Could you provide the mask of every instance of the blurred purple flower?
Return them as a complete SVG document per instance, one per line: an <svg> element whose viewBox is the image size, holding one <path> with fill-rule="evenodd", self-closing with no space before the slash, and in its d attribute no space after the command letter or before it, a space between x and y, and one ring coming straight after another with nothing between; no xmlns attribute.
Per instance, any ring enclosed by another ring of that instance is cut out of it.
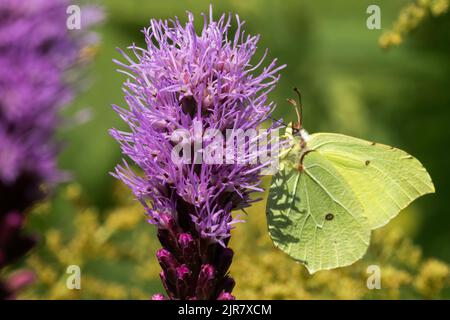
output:
<svg viewBox="0 0 450 320"><path fill-rule="evenodd" d="M183 26L178 19L166 21L150 20L150 28L144 29L147 48L130 47L133 58L123 53L127 63L115 61L128 77L123 87L128 108L113 107L130 128L131 133L112 129L111 134L120 143L122 152L142 169L144 176L135 175L126 162L117 166L114 175L130 187L139 201L145 206L149 222L158 226L158 236L164 248L159 251L157 256L162 268L161 278L170 299L228 299L235 282L226 275L234 253L227 246L233 225L240 220L232 217L232 211L248 207L252 201L250 197L253 192L262 191L259 185L261 169L267 164L190 164L176 165L171 158L173 143L171 139L172 133L179 128L193 132L194 123L200 123L202 130L217 129L224 133L227 129L238 130L256 129L269 118L274 106L268 99L268 94L275 86L279 78L278 72L285 66L277 66L275 59L267 67L261 68L265 56L254 66L251 61L256 51L259 37L244 35L243 24L236 15L237 25L235 33L231 34L232 16L223 15L218 21L214 21L211 8L209 17L203 14L204 22L200 35L195 32L193 15L188 13L189 21ZM163 299L158 294L155 299Z"/></svg>
<svg viewBox="0 0 450 320"><path fill-rule="evenodd" d="M68 0L1 0L0 5L0 195L0 268L25 254L31 247L34 241L30 238L20 235L24 219L24 213L34 202L42 199L45 195L43 185L51 187L66 176L58 170L56 160L58 147L53 137L60 122L58 113L63 106L70 102L75 93L65 77L67 70L82 61L80 50L92 42L92 34L84 31L75 31L71 34L66 27L67 8L72 2ZM101 11L92 7L87 9L87 16L84 20L86 26L93 22L97 22L102 16ZM14 297L14 289L20 286L0 282L0 297ZM6 292L6 288L10 288L12 292Z"/></svg>

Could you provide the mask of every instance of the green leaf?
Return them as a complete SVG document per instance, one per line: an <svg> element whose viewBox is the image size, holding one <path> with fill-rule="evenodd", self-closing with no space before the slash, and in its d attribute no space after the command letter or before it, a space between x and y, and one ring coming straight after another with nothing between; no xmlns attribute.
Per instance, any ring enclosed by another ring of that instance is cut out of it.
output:
<svg viewBox="0 0 450 320"><path fill-rule="evenodd" d="M301 139L287 133L295 144L282 156L280 170L273 178L267 206L269 231L275 246L306 266L310 273L349 265L360 259L368 248L371 230L385 224L416 198L427 193L434 192L434 187L428 174L419 161L402 151L391 147L337 134L315 134L309 137L305 147L301 148Z"/></svg>

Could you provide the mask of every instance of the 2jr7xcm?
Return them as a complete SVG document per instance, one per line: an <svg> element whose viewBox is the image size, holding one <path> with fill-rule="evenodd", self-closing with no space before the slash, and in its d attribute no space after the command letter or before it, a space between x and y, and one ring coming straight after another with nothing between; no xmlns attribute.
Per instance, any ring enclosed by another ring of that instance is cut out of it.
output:
<svg viewBox="0 0 450 320"><path fill-rule="evenodd" d="M270 315L271 313L271 305L257 305L232 304L228 305L223 305L222 308L222 314L227 316L240 315Z"/></svg>

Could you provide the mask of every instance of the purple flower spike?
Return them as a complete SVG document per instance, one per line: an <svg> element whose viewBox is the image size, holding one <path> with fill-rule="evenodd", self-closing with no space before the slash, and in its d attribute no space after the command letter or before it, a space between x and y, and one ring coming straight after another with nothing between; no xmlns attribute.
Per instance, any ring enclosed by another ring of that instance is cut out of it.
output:
<svg viewBox="0 0 450 320"><path fill-rule="evenodd" d="M268 94L278 82L279 72L285 66L277 66L276 59L263 68L264 56L257 65L252 65L252 59L256 51L259 37L244 34L243 23L236 15L237 29L232 33L232 16L223 15L218 21L213 20L212 8L209 15L203 15L204 25L198 33L194 27L194 16L188 13L188 23L182 24L177 18L168 21L151 20L149 28L143 29L147 45L144 49L130 45L130 56L122 52L126 62L115 61L128 77L123 86L127 108L112 107L130 127L130 133L113 129L109 132L120 144L123 154L130 158L143 171L143 175L138 175L131 170L127 162L117 166L113 175L131 188L136 197L144 206L150 222L158 227L158 238L166 251L170 252L178 266L185 266L190 274L177 283L173 284L173 268L171 264L161 263L162 269L161 278L170 299L207 299L230 298L234 282L227 274L234 254L227 247L233 226L241 220L232 216L232 211L250 207L252 193L262 191L260 186L261 174L267 163L231 161L210 163L201 159L200 153L213 145L211 140L204 139L202 151L195 150L197 142L196 133L198 129L202 132L213 130L220 133L256 130L269 118L275 106L268 99ZM184 155L194 150L187 158L189 162L177 163L173 160L174 141L173 136L181 130L193 135L181 143ZM212 154L217 154L221 148L216 148ZM267 132L271 132L276 128L275 124ZM162 258L160 251L157 256L160 262ZM243 160L233 156L231 160ZM255 159L260 156L258 149Z"/></svg>
<svg viewBox="0 0 450 320"><path fill-rule="evenodd" d="M70 0L0 0L0 7L0 196L0 268L22 256L34 245L34 239L21 235L25 213L35 202L43 199L49 189L66 177L57 167L58 144L54 139L54 135L60 124L59 111L73 98L74 90L66 79L66 72L75 65L82 62L81 49L93 43L92 34L77 30L71 34L66 25L67 17L67 7L72 4ZM28 282L25 276L20 278L0 280L0 299L15 297L14 292ZM83 22L85 27L101 19L101 12L91 6L82 12L87 14Z"/></svg>

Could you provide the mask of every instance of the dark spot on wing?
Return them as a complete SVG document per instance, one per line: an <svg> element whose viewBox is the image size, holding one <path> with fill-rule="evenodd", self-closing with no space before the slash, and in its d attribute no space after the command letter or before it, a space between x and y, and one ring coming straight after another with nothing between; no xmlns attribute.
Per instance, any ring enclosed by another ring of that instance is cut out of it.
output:
<svg viewBox="0 0 450 320"><path fill-rule="evenodd" d="M370 160L366 160L365 163L366 167L367 166L370 164Z"/></svg>
<svg viewBox="0 0 450 320"><path fill-rule="evenodd" d="M328 213L325 217L326 220L329 221L333 220L334 219L334 215L332 213Z"/></svg>
<svg viewBox="0 0 450 320"><path fill-rule="evenodd" d="M376 142L372 142L371 145L374 146L376 145Z"/></svg>

